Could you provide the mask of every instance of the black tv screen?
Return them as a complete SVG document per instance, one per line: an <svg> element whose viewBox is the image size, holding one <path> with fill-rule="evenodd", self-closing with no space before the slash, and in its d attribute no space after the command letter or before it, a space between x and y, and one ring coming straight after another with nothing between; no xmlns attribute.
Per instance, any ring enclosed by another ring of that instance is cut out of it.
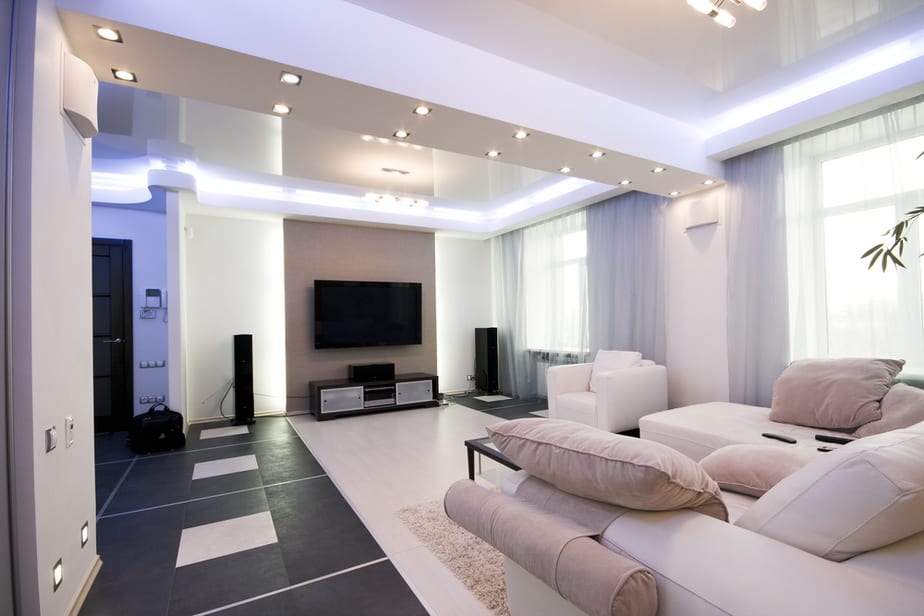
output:
<svg viewBox="0 0 924 616"><path fill-rule="evenodd" d="M421 283L315 280L314 285L314 345L316 349L361 347L421 344Z"/></svg>

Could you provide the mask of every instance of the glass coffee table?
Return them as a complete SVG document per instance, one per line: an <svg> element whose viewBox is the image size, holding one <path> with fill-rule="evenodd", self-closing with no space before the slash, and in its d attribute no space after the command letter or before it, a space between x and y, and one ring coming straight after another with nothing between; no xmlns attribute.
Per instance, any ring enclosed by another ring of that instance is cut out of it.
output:
<svg viewBox="0 0 924 616"><path fill-rule="evenodd" d="M508 468L517 471L521 469L514 462L505 456L498 450L488 436L464 441L467 453L468 475L470 480L475 480L475 454L479 453L479 474L481 464L480 457L483 456L495 461Z"/></svg>

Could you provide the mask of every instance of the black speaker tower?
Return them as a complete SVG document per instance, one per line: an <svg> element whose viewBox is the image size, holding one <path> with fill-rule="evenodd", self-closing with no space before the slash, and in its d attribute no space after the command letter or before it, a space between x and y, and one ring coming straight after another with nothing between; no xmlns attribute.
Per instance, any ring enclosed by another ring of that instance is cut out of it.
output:
<svg viewBox="0 0 924 616"><path fill-rule="evenodd" d="M497 331L497 327L475 328L475 378L477 390L489 394L496 394L499 390Z"/></svg>
<svg viewBox="0 0 924 616"><path fill-rule="evenodd" d="M252 340L252 334L239 334L233 336L233 352L235 416L232 425L244 425L254 423L253 363Z"/></svg>

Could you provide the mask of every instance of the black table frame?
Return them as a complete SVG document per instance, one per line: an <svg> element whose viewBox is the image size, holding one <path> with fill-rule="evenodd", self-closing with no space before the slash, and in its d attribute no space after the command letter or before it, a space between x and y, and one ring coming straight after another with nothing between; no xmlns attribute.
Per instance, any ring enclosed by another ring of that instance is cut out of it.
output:
<svg viewBox="0 0 924 616"><path fill-rule="evenodd" d="M474 461L476 452L509 468L515 471L522 470L515 463L500 452L489 445L490 441L490 437L482 437L475 439L471 439L464 441L467 452L468 475L470 480L475 480Z"/></svg>

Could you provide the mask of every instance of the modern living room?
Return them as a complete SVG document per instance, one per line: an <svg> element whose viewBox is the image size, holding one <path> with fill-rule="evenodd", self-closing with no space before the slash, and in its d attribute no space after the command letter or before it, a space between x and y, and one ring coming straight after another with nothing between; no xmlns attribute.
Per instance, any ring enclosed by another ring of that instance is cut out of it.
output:
<svg viewBox="0 0 924 616"><path fill-rule="evenodd" d="M211 5L63 1L18 4L36 23L24 25L27 66L16 65L35 118L11 149L16 160L47 161L13 176L14 204L31 214L26 224L14 220L13 257L30 254L31 272L14 271L12 356L31 359L32 373L11 379L13 402L32 411L10 422L10 439L31 444L3 450L12 460L13 564L31 572L15 584L15 613L75 613L88 594L106 585L105 526L134 509L113 490L132 487L127 468L160 459L214 461L224 447L244 447L262 472L277 445L298 460L291 474L227 489L269 491L319 481L331 486L332 511L372 538L359 560L290 580L292 595L332 585L326 597L301 598L321 613L347 613L345 598L396 588L391 611L373 603L352 613L491 614L402 521L399 511L440 501L454 480L466 478L465 440L481 437L502 418L451 402L477 393L476 328L498 328L498 391L479 392L544 404L549 367L592 361L598 350L632 350L666 369L666 409L719 401L770 407L773 382L793 359L836 357L901 357L906 383L923 373L919 228L910 225L902 265L868 269L862 254L921 200L922 8L919 2L769 3L762 12L733 2L711 5L738 20L731 28L685 2L556 7L540 2L462 3L329 2L234 11ZM190 439L183 453L106 459L107 484L94 488L102 447L86 437L93 414L90 302L70 310L67 322L39 307L90 294L91 265L74 257L89 250L92 237L132 241L130 418L160 399L183 415ZM420 344L322 349L315 344L315 280L420 283ZM393 363L396 372L435 375L444 405L317 420L308 383L348 377L349 365ZM89 65L98 80L98 135L84 138L59 103L63 50ZM244 433L204 438L205 430L226 427L235 403L233 337L252 334L255 423ZM183 603L178 580L170 613L261 613L286 593L272 583L251 596ZM76 419L77 439L47 452L46 431L65 417ZM509 473L485 459L481 487ZM59 560L64 563L64 581L45 582ZM108 26L121 40L102 40L94 26ZM86 522L88 537L77 546L69 540ZM248 575L215 569L226 584ZM71 486L61 493L44 489L63 477ZM250 504L239 507L255 515L276 506ZM276 524L281 551L290 526ZM61 357L77 369L51 372ZM822 222L797 228L790 222L814 217ZM135 70L134 80L120 80L115 70ZM240 36L246 26L273 36ZM32 254L41 246L56 246L51 256ZM348 578L387 569L380 578Z"/></svg>

